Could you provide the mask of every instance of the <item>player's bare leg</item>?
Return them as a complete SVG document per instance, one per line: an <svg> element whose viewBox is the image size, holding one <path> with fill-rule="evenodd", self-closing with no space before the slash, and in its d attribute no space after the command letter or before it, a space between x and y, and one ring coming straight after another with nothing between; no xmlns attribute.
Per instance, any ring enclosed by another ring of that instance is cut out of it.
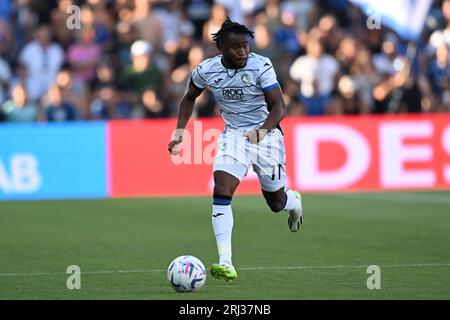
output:
<svg viewBox="0 0 450 320"><path fill-rule="evenodd" d="M215 171L214 174L214 196L217 195L222 195L232 197L240 182L237 178L230 174L224 171Z"/></svg>
<svg viewBox="0 0 450 320"><path fill-rule="evenodd" d="M287 190L286 191L284 187L274 192L270 192L262 190L262 192L267 203L273 212L288 211L289 215L288 220L289 229L293 232L298 231L303 223L303 215L302 208L301 197L300 193L292 190Z"/></svg>
<svg viewBox="0 0 450 320"><path fill-rule="evenodd" d="M223 280L230 281L237 278L237 274L232 264L231 255L232 257L231 240L233 224L233 216L231 207L232 197L236 189L240 182L239 179L228 173L223 171L214 171L214 197L212 218L212 222L217 244L217 247L219 255L219 263L212 266L210 271L213 277Z"/></svg>

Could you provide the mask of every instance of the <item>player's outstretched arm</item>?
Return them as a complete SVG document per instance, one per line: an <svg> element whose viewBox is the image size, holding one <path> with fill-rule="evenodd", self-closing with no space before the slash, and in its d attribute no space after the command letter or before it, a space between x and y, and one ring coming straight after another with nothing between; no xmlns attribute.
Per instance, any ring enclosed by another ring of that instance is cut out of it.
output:
<svg viewBox="0 0 450 320"><path fill-rule="evenodd" d="M266 120L262 126L257 130L250 131L245 134L248 138L251 143L257 143L263 140L266 134L276 127L280 122L287 114L287 108L284 102L282 95L281 88L277 86L270 90L264 92L265 97L268 104L271 108L268 116Z"/></svg>
<svg viewBox="0 0 450 320"><path fill-rule="evenodd" d="M172 155L176 155L179 153L178 146L183 140L183 133L186 126L192 114L196 98L203 92L193 85L191 80L189 84L188 88L181 101L179 106L178 121L176 130L175 135L169 143L168 146L168 150Z"/></svg>

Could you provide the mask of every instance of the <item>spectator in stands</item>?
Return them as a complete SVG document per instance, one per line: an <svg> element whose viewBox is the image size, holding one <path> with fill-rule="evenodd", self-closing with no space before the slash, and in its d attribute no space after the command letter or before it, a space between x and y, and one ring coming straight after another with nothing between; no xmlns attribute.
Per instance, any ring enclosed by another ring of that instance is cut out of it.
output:
<svg viewBox="0 0 450 320"><path fill-rule="evenodd" d="M211 8L213 4L214 0L183 0L183 7L189 20L193 22L195 31L193 36L195 40L201 40L203 35L203 29L204 25L210 16Z"/></svg>
<svg viewBox="0 0 450 320"><path fill-rule="evenodd" d="M350 74L356 86L357 91L368 107L369 111L373 110L374 104L372 93L374 86L380 82L380 75L376 71L372 60L372 56L369 50L364 46L360 44L352 64L350 67Z"/></svg>
<svg viewBox="0 0 450 320"><path fill-rule="evenodd" d="M399 58L395 65L396 67L395 72L392 76L387 74L386 76L382 78L381 82L374 87L373 91L373 95L375 103L374 113L394 113L398 112L401 95L399 90L407 83L408 79L411 75L411 64L409 60L405 58Z"/></svg>
<svg viewBox="0 0 450 320"><path fill-rule="evenodd" d="M174 54L177 49L182 34L188 34L191 38L195 30L193 23L187 19L184 10L181 10L181 3L178 1L169 1L163 3L159 8L155 8L154 12L161 22L162 28L162 43L164 52L168 55Z"/></svg>
<svg viewBox="0 0 450 320"><path fill-rule="evenodd" d="M148 118L157 118L166 117L170 115L170 111L158 95L153 89L146 89L141 96L141 103L143 114L141 117Z"/></svg>
<svg viewBox="0 0 450 320"><path fill-rule="evenodd" d="M14 88L17 84L21 84L25 86L25 88L29 88L29 82L28 71L25 65L21 64L22 63L17 63L14 67L14 71L9 81L9 89L8 93L10 97L11 96L12 88Z"/></svg>
<svg viewBox="0 0 450 320"><path fill-rule="evenodd" d="M326 107L331 97L335 84L335 79L339 70L339 65L334 57L323 52L323 45L319 39L310 35L307 45L307 51L306 55L301 56L295 60L290 69L290 77L295 81L299 82L300 86L300 102L304 104L309 115L324 115Z"/></svg>
<svg viewBox="0 0 450 320"><path fill-rule="evenodd" d="M60 89L61 94L63 100L67 102L76 107L79 119L90 119L89 103L90 95L86 94L85 91L80 91L81 89L75 85L74 80L69 68L63 68L57 75L56 83Z"/></svg>
<svg viewBox="0 0 450 320"><path fill-rule="evenodd" d="M199 46L192 46L189 51L187 63L181 65L173 70L170 76L170 84L171 82L170 91L172 94L172 98L177 102L179 102L184 94L188 84L192 72L205 58L205 53L203 48Z"/></svg>
<svg viewBox="0 0 450 320"><path fill-rule="evenodd" d="M14 42L21 50L27 42L31 41L37 27L41 20L39 16L38 12L36 12L31 3L31 1L14 1L14 7L13 14L10 20L11 22L10 27L13 33L13 38L10 45L8 49L13 49L14 44L12 42Z"/></svg>
<svg viewBox="0 0 450 320"><path fill-rule="evenodd" d="M392 33L387 33L382 43L382 48L381 53L373 55L373 63L377 72L381 74L392 76L396 71L394 64L395 59L399 56L398 49L398 43L399 41L396 35Z"/></svg>
<svg viewBox="0 0 450 320"><path fill-rule="evenodd" d="M71 67L74 80L82 82L84 86L95 79L95 69L101 58L101 49L99 45L95 43L95 29L91 28L84 28L75 33L76 37L76 41L68 48L67 59Z"/></svg>
<svg viewBox="0 0 450 320"><path fill-rule="evenodd" d="M13 50L14 38L13 32L12 31L12 27L8 20L0 19L0 56L2 56L8 60L12 60L15 50Z"/></svg>
<svg viewBox="0 0 450 320"><path fill-rule="evenodd" d="M61 92L61 90L58 85L54 84L49 89L46 96L43 99L43 108L45 119L49 122L60 122L73 121L78 119L78 115L76 107L69 102L63 99Z"/></svg>
<svg viewBox="0 0 450 320"><path fill-rule="evenodd" d="M155 51L159 51L162 46L162 40L163 34L162 25L158 17L152 12L152 8L153 4L147 0L134 0L133 22L133 26L137 32L138 39L144 40L151 45L151 47L155 49Z"/></svg>
<svg viewBox="0 0 450 320"><path fill-rule="evenodd" d="M109 14L105 6L104 1L97 0L95 4L90 0L96 10L95 13L91 5L86 5L81 8L80 16L81 24L81 29L84 30L86 29L95 31L92 33L93 37L92 42L100 48L102 52L106 52L112 48L112 39L109 28L113 30L113 26L111 24Z"/></svg>
<svg viewBox="0 0 450 320"><path fill-rule="evenodd" d="M361 97L357 90L357 85L353 79L349 75L344 75L339 79L336 93L327 106L327 114L345 115L366 114L370 112L369 107Z"/></svg>
<svg viewBox="0 0 450 320"><path fill-rule="evenodd" d="M12 12L13 2L12 0L4 0L0 2L0 20L8 21L10 17Z"/></svg>
<svg viewBox="0 0 450 320"><path fill-rule="evenodd" d="M1 110L6 122L33 122L38 120L38 105L34 102L28 100L26 89L22 84L17 84L12 90L12 95L10 100L8 100L2 105Z"/></svg>
<svg viewBox="0 0 450 320"><path fill-rule="evenodd" d="M0 104L1 106L6 99L10 82L12 77L12 73L9 65L7 61L4 59L0 57Z"/></svg>
<svg viewBox="0 0 450 320"><path fill-rule="evenodd" d="M96 66L95 71L94 79L92 82L92 88L96 89L101 87L110 86L115 86L117 81L116 71L113 67L112 61L111 57L107 56L103 56Z"/></svg>
<svg viewBox="0 0 450 320"><path fill-rule="evenodd" d="M429 42L432 46L436 48L436 47L441 45L441 43L445 43L449 48L450 46L450 0L444 0L442 3L442 15L444 19L445 28L440 30L437 30L432 33L430 37Z"/></svg>
<svg viewBox="0 0 450 320"><path fill-rule="evenodd" d="M93 99L90 105L91 118L100 120L121 119L144 118L144 114L141 112L139 102L134 105L130 104L129 102L124 100L122 92L120 88L113 85L104 85L106 86L100 87L93 92Z"/></svg>
<svg viewBox="0 0 450 320"><path fill-rule="evenodd" d="M64 61L64 52L61 46L57 43L51 41L52 34L50 28L46 25L41 25L35 32L33 41L29 42L22 50L19 57L19 62L26 66L28 75L27 88L29 99L36 101L42 97L47 91L50 86L55 80L58 73Z"/></svg>
<svg viewBox="0 0 450 320"><path fill-rule="evenodd" d="M421 74L411 74L407 79L404 85L399 88L399 92L400 100L398 104L398 110L393 110L399 113L420 113L430 111L431 106L429 96L431 93L431 88L427 79Z"/></svg>
<svg viewBox="0 0 450 320"><path fill-rule="evenodd" d="M129 22L123 21L119 21L116 28L117 37L117 41L114 49L116 62L119 66L128 65L132 62L131 56L131 46L137 39L137 35L135 30Z"/></svg>
<svg viewBox="0 0 450 320"><path fill-rule="evenodd" d="M444 43L443 43L435 49L435 57L431 61L428 72L428 76L431 82L433 92L438 99L440 99L444 93L450 90L450 62L449 47Z"/></svg>
<svg viewBox="0 0 450 320"><path fill-rule="evenodd" d="M66 25L68 17L68 10L71 6L75 4L73 0L60 0L58 3L58 7L52 10L51 15L51 24L55 39L66 51L69 46L72 40L71 36L72 34L72 30L66 27L61 27ZM76 22L74 20L70 22Z"/></svg>
<svg viewBox="0 0 450 320"><path fill-rule="evenodd" d="M272 39L272 35L266 24L261 21L261 19L257 20L255 19L256 25L255 23L254 31L255 43L255 47L252 52L254 52L267 57L272 60L276 59L277 53L276 46Z"/></svg>
<svg viewBox="0 0 450 320"><path fill-rule="evenodd" d="M335 55L340 65L341 72L344 74L350 74L351 70L350 70L355 60L357 51L357 44L355 38L352 36L345 36L340 43Z"/></svg>
<svg viewBox="0 0 450 320"><path fill-rule="evenodd" d="M129 101L134 104L139 101L139 96L147 89L152 89L160 93L164 84L164 80L163 75L158 66L154 63L152 53L153 55L153 48L151 44L143 40L137 40L131 47L132 64L124 68L123 73L122 85L128 90Z"/></svg>
<svg viewBox="0 0 450 320"><path fill-rule="evenodd" d="M327 14L321 17L317 26L316 31L319 35L321 42L325 44L323 49L325 53L333 54L337 51L340 44L344 36L344 34L335 16L331 14Z"/></svg>
<svg viewBox="0 0 450 320"><path fill-rule="evenodd" d="M222 24L225 20L228 15L227 9L222 5L218 4L214 4L211 10L211 14L209 18L206 22L203 27L203 31L202 40L206 47L205 51L207 56L211 56L218 53L214 42L211 35L216 32L220 29Z"/></svg>
<svg viewBox="0 0 450 320"><path fill-rule="evenodd" d="M280 46L281 51L291 56L295 56L299 54L301 48L298 39L298 32L296 23L295 18L295 13L287 9L281 12L281 24L277 28L274 33L274 39L277 46Z"/></svg>
<svg viewBox="0 0 450 320"><path fill-rule="evenodd" d="M115 93L113 87L107 86L108 87L103 87L95 91L93 95L93 99L90 105L90 110L92 119L99 120L106 120L114 118L114 109L115 105L114 104Z"/></svg>
<svg viewBox="0 0 450 320"><path fill-rule="evenodd" d="M94 25L98 25L104 28L108 33L113 32L115 26L116 20L115 22L114 14L111 10L111 4L114 2L110 0L87 0L88 5L91 7L93 14L95 18L94 21ZM97 34L101 35L101 32L97 32ZM108 34L108 38L111 36Z"/></svg>

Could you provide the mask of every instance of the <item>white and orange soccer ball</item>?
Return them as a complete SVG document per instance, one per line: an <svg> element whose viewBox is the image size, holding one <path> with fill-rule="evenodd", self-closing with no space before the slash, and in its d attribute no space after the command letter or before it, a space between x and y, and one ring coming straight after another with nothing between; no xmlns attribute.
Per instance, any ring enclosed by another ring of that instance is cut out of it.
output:
<svg viewBox="0 0 450 320"><path fill-rule="evenodd" d="M197 258L193 256L187 255L183 255L185 256L180 256L174 259L170 264L167 271L167 276L169 283L172 287L172 288L178 292L190 292L199 290L204 284L206 280L206 270L204 264Z"/></svg>

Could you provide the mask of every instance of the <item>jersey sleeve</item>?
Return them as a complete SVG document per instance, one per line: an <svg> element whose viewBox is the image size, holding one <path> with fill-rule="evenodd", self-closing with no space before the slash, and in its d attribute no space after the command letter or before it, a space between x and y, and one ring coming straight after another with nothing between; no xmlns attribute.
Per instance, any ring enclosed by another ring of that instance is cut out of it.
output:
<svg viewBox="0 0 450 320"><path fill-rule="evenodd" d="M205 89L205 88L207 85L205 78L202 72L202 65L198 65L193 71L191 75L191 82L197 89L201 90Z"/></svg>
<svg viewBox="0 0 450 320"><path fill-rule="evenodd" d="M259 82L263 91L267 91L279 86L279 85L275 71L271 62L268 58L264 63L262 67L260 69Z"/></svg>

